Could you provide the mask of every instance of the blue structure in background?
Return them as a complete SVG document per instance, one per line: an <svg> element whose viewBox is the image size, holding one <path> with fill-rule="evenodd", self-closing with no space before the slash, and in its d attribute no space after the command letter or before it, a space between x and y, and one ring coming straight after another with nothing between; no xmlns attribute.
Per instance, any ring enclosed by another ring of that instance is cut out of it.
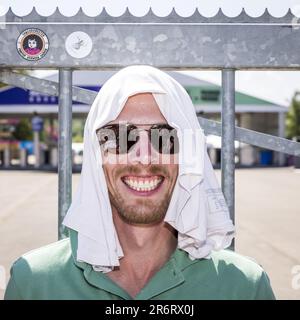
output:
<svg viewBox="0 0 300 320"><path fill-rule="evenodd" d="M24 141L20 141L19 145L21 150L22 149L26 149L27 150L27 154L30 155L34 154L34 145L32 141L22 140Z"/></svg>
<svg viewBox="0 0 300 320"><path fill-rule="evenodd" d="M272 165L273 159L273 152L269 150L262 150L260 153L260 164L263 165Z"/></svg>
<svg viewBox="0 0 300 320"><path fill-rule="evenodd" d="M34 116L32 119L31 124L32 122L32 130L36 132L40 132L44 129L43 128L44 123L42 118L37 116Z"/></svg>
<svg viewBox="0 0 300 320"><path fill-rule="evenodd" d="M58 97L39 93L34 91L20 88L16 87L4 87L0 89L0 113L2 108L7 109L8 106L21 106L25 109L27 106L31 108L35 105L40 107L44 105L47 106L51 105L56 106L58 105ZM102 86L81 86L82 88L92 90L98 92ZM73 100L73 105L82 105L84 104Z"/></svg>

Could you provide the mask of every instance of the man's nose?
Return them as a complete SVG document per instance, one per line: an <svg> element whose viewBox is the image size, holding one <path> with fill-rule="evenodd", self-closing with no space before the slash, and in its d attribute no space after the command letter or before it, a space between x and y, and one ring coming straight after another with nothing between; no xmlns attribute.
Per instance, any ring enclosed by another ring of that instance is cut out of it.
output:
<svg viewBox="0 0 300 320"><path fill-rule="evenodd" d="M147 131L141 131L139 134L139 138L134 149L134 160L133 158L131 159L145 165L150 164L153 160L154 155L155 157L155 153L151 144L150 138Z"/></svg>

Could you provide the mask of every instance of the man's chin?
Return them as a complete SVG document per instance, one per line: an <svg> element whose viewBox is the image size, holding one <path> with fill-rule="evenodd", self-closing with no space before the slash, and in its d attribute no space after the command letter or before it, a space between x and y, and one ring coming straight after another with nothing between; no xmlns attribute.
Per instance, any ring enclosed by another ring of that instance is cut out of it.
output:
<svg viewBox="0 0 300 320"><path fill-rule="evenodd" d="M141 225L145 226L158 224L162 222L164 220L165 214L166 213L160 212L156 212L158 213L149 212L149 213L138 211L140 212L134 211L124 210L119 210L118 213L122 220L127 223L129 224L136 225Z"/></svg>

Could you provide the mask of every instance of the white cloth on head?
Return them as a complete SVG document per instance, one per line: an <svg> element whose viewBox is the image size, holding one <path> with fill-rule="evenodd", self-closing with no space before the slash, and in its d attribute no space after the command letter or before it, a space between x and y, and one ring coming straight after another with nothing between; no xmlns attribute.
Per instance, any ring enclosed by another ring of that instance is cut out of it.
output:
<svg viewBox="0 0 300 320"><path fill-rule="evenodd" d="M77 260L93 265L95 270L106 272L111 271L115 266L119 266L119 259L123 257L123 252L114 226L106 182L102 165L102 159L99 143L96 134L97 129L117 118L129 97L139 93L152 93L163 115L169 124L178 130L179 138L179 167L178 176L164 220L178 231L178 248L187 251L191 259L209 258L212 250L219 250L229 246L234 236L234 227L229 216L229 212L208 156L206 147L205 136L198 122L193 104L185 89L169 75L155 68L148 66L130 66L119 71L106 82L99 92L91 108L86 121L84 132L84 147L82 171L78 188L71 205L63 222L64 225L78 232Z"/></svg>

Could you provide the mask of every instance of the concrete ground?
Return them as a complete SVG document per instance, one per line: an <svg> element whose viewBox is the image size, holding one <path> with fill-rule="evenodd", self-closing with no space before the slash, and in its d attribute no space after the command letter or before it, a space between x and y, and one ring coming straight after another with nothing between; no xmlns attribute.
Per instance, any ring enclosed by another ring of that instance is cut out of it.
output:
<svg viewBox="0 0 300 320"><path fill-rule="evenodd" d="M278 299L300 299L300 274L292 274L293 270L300 273L300 173L291 168L268 168L264 169L236 169L236 224L237 228L236 251L242 254L252 257L264 267L270 277L273 288ZM4 296L4 275L6 271L6 282L9 277L9 269L13 261L17 259L20 255L30 250L47 244L56 241L57 237L57 174L33 171L0 171L0 300ZM73 189L74 191L79 179L79 174L73 174ZM219 179L220 171L216 170Z"/></svg>

